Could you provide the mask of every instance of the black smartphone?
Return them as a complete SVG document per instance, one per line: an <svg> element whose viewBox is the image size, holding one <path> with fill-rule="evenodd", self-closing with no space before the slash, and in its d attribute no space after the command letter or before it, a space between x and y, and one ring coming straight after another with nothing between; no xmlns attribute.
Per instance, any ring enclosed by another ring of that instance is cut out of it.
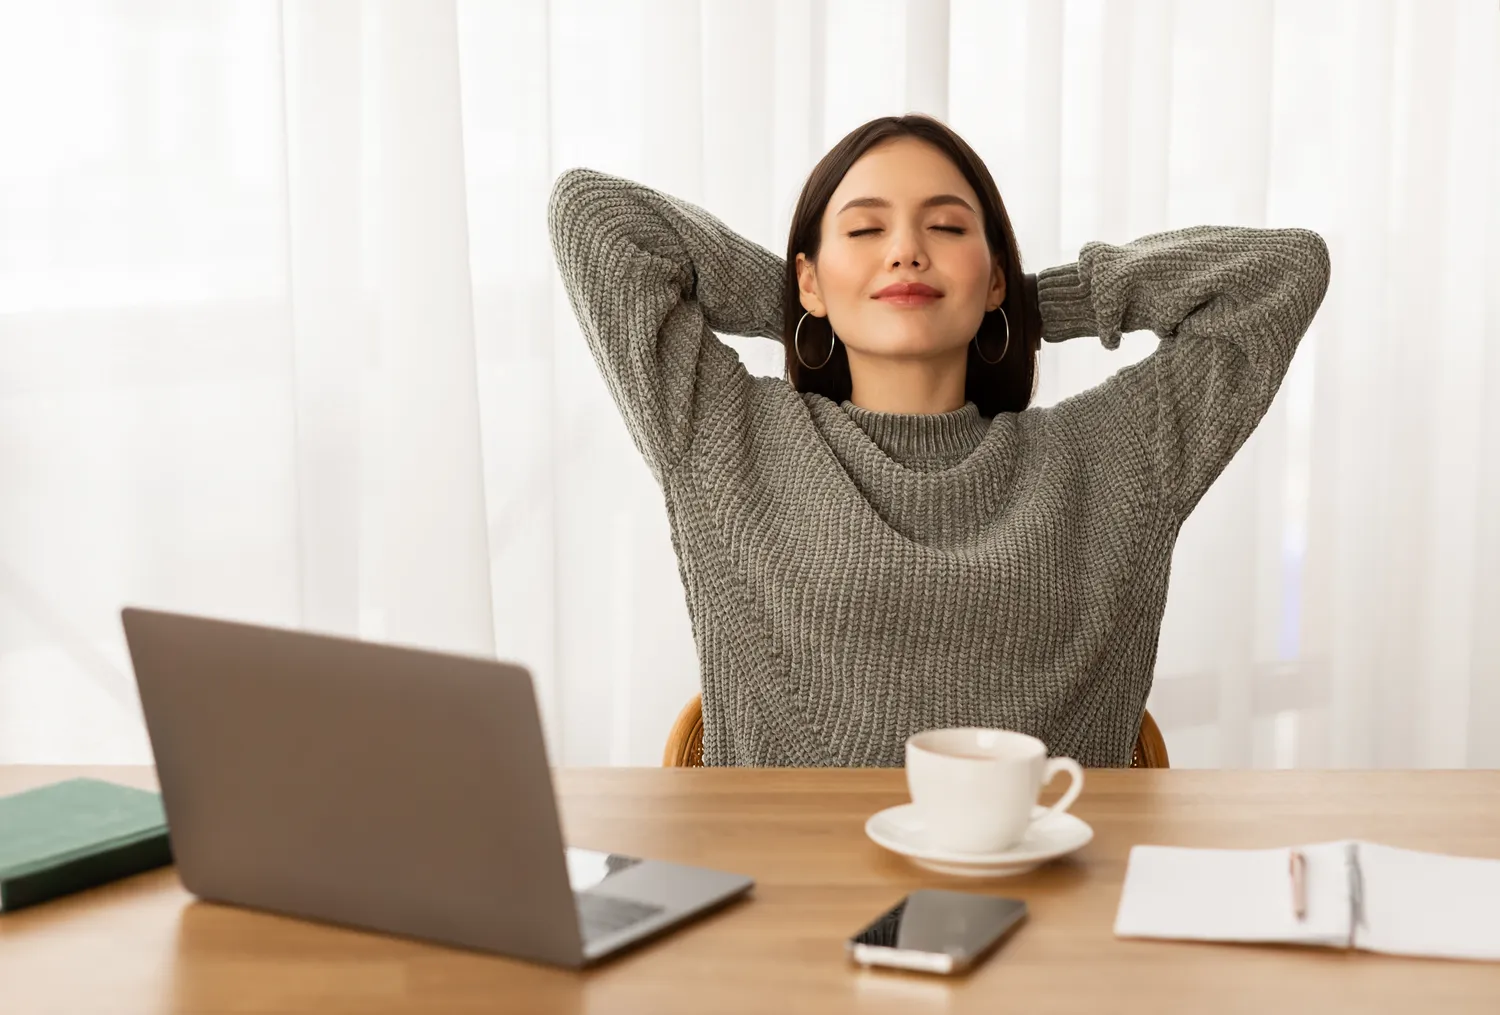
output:
<svg viewBox="0 0 1500 1015"><path fill-rule="evenodd" d="M963 971L997 945L1025 919L1028 910L1024 901L963 892L927 889L911 893L847 941L850 958L861 965L877 965L943 974Z"/></svg>

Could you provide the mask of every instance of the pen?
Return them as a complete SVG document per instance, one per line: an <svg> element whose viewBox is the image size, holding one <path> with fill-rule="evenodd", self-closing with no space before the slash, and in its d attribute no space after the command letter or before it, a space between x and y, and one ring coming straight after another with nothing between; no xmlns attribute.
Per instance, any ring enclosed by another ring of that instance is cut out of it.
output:
<svg viewBox="0 0 1500 1015"><path fill-rule="evenodd" d="M1293 907L1296 918L1301 922L1306 916L1306 860L1302 851L1294 849L1290 852L1289 863L1289 870L1291 881Z"/></svg>

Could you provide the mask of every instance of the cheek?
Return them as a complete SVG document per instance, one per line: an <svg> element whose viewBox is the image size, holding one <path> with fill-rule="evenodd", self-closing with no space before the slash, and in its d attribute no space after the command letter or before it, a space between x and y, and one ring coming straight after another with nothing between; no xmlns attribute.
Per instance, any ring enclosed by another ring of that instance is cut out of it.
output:
<svg viewBox="0 0 1500 1015"><path fill-rule="evenodd" d="M847 251L829 251L820 261L818 276L821 290L826 301L834 306L847 306L858 301L868 287L872 274L872 270L857 257L850 256Z"/></svg>
<svg viewBox="0 0 1500 1015"><path fill-rule="evenodd" d="M988 290L992 268L991 262L987 249L981 247L972 250L954 251L954 257L947 274L953 285L964 288L968 294L981 296Z"/></svg>

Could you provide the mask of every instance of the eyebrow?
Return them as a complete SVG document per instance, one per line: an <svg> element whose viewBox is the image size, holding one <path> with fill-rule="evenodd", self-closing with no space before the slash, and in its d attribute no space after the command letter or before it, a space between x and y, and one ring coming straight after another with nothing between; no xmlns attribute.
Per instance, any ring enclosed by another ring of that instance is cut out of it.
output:
<svg viewBox="0 0 1500 1015"><path fill-rule="evenodd" d="M957 195L951 194L940 194L929 197L922 202L920 207L925 208L946 205L959 205L967 209L972 213L977 214L969 203ZM841 208L837 214L856 208L866 207L891 208L891 202L883 198L877 197L861 197L849 201Z"/></svg>

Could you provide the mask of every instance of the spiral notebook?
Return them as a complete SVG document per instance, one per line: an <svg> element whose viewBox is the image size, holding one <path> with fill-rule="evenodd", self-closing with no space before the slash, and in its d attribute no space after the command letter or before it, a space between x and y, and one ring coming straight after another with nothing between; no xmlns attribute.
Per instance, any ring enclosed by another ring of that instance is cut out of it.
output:
<svg viewBox="0 0 1500 1015"><path fill-rule="evenodd" d="M1279 849L1253 850L1199 849L1143 845L1132 848L1114 929L1118 937L1295 944L1358 949L1386 954L1478 960L1500 960L1500 860L1450 856L1350 840ZM1301 886L1295 883L1293 853L1301 853Z"/></svg>

